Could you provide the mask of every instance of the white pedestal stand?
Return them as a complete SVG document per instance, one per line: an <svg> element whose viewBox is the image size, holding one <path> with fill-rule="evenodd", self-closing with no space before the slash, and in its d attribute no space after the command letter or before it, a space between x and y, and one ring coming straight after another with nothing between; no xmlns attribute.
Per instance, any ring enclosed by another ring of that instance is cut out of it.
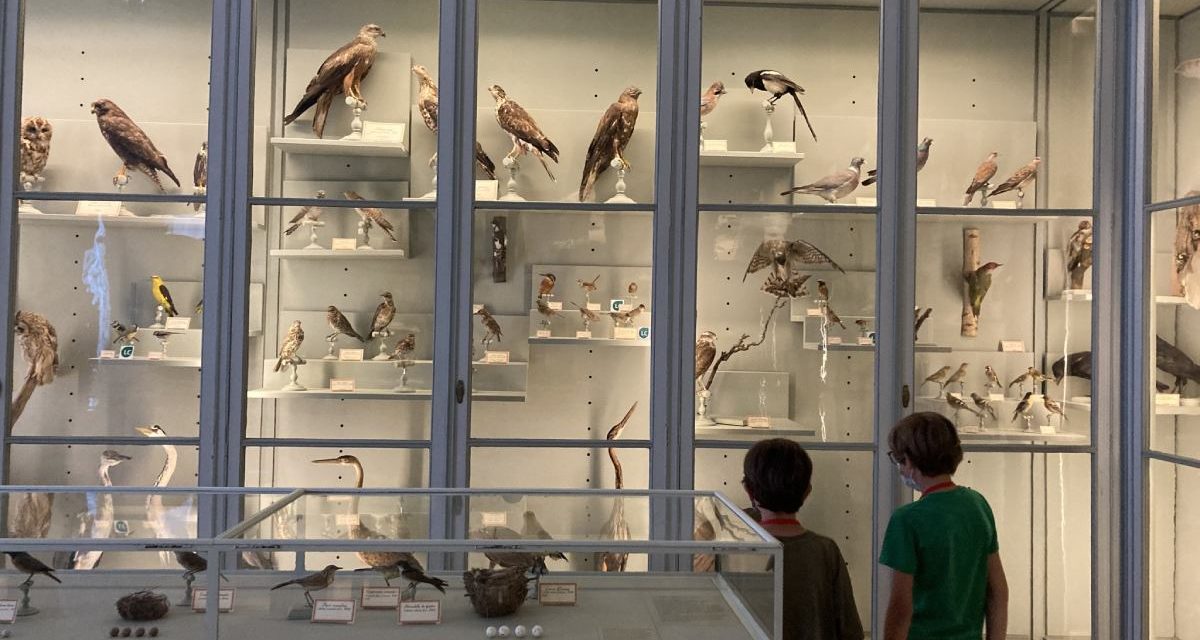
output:
<svg viewBox="0 0 1200 640"><path fill-rule="evenodd" d="M305 219L301 223L309 228L309 235L310 243L303 248L306 250L320 250L324 248L319 244L318 239L317 228L325 226L325 222L321 221Z"/></svg>
<svg viewBox="0 0 1200 640"><path fill-rule="evenodd" d="M761 150L762 153L772 153L774 150L774 134L773 130L772 117L775 110L775 103L768 99L763 101L763 107L765 114L765 125L763 135L765 145Z"/></svg>
<svg viewBox="0 0 1200 640"><path fill-rule="evenodd" d="M509 170L509 177L506 183L506 192L498 199L502 201L525 201L525 199L517 193L517 177L520 171L520 166L515 157L507 156L502 161L503 166Z"/></svg>
<svg viewBox="0 0 1200 640"><path fill-rule="evenodd" d="M301 385L298 380L299 376L298 371L300 365L306 362L302 359L295 357L286 364L289 368L289 382L283 388L284 391L307 391L306 387Z"/></svg>
<svg viewBox="0 0 1200 640"><path fill-rule="evenodd" d="M358 250L374 250L370 245L370 238L369 234L372 224L368 218L362 217L359 222L357 235L360 242L356 248Z"/></svg>
<svg viewBox="0 0 1200 640"><path fill-rule="evenodd" d="M632 204L636 202L626 195L626 189L627 187L625 179L627 170L627 165L619 155L611 161L610 166L617 170L617 180L615 186L616 190L616 194L608 199L606 203Z"/></svg>
<svg viewBox="0 0 1200 640"><path fill-rule="evenodd" d="M20 177L22 185L22 189L27 192L40 191L40 186L45 180L44 176L38 175L31 175L22 173ZM18 214L41 214L41 211L26 201L22 200L18 200Z"/></svg>
<svg viewBox="0 0 1200 640"><path fill-rule="evenodd" d="M379 353L371 360L380 361L390 360L390 355L387 351L386 338L390 337L392 334L390 330L384 329L383 331L371 332L370 339L381 338L379 346Z"/></svg>
<svg viewBox="0 0 1200 640"><path fill-rule="evenodd" d="M353 109L353 118L351 122L351 133L340 139L344 140L361 140L363 137L363 127L362 114L366 107L366 102L357 99L348 95L345 99L345 104Z"/></svg>

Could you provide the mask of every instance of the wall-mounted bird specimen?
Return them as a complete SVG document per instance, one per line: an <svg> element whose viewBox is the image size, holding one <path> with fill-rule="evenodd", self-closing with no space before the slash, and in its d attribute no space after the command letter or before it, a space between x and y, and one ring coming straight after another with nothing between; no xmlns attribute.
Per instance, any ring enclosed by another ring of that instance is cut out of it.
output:
<svg viewBox="0 0 1200 640"><path fill-rule="evenodd" d="M99 127L103 136L123 164L112 181L115 186L122 186L128 182L126 172L130 169L140 171L152 180L161 192L165 190L158 176L158 172L162 171L179 187L180 182L169 167L165 156L158 150L145 132L118 106L110 100L102 98L91 104L91 112L96 115Z"/></svg>
<svg viewBox="0 0 1200 640"><path fill-rule="evenodd" d="M557 164L559 160L559 150L540 128L529 113L518 103L508 98L503 88L498 85L491 85L488 89L495 100L495 116L498 124L511 138L513 145L512 150L504 157L506 166L512 165L520 155L529 153L535 156L541 163L551 180L557 181L544 157L548 156Z"/></svg>
<svg viewBox="0 0 1200 640"><path fill-rule="evenodd" d="M494 283L502 283L507 281L507 252L508 242L506 216L496 216L491 219L492 239L492 275Z"/></svg>
<svg viewBox="0 0 1200 640"><path fill-rule="evenodd" d="M371 70L377 54L377 37L387 37L382 28L374 24L368 24L361 27L354 39L328 56L318 69L315 76L309 81L304 94L290 113L284 116L283 122L285 126L292 123L309 109L315 107L312 129L318 138L322 138L329 110L335 97L344 94L365 105L361 92L361 84Z"/></svg>
<svg viewBox="0 0 1200 640"><path fill-rule="evenodd" d="M579 202L586 202L591 198L596 180L615 160L626 171L631 167L623 154L634 132L639 110L638 99L642 92L636 87L631 87L625 89L615 102L611 104L602 116L587 151L579 192Z"/></svg>
<svg viewBox="0 0 1200 640"><path fill-rule="evenodd" d="M846 169L830 174L814 182L783 191L780 195L802 194L819 196L831 204L855 191L859 183L860 171L864 161L862 157L853 157Z"/></svg>
<svg viewBox="0 0 1200 640"><path fill-rule="evenodd" d="M998 167L996 161L999 152L992 151L979 166L965 192L963 206L968 206L973 200L975 193L979 192L981 196L981 205L986 206L988 199L988 190L990 187L990 182L997 171Z"/></svg>
<svg viewBox="0 0 1200 640"><path fill-rule="evenodd" d="M772 106L785 95L791 95L797 108L803 117L813 140L818 141L805 109L798 95L802 95L806 92L802 87L778 71L764 69L751 72L745 79L745 83L752 93L756 89L765 91L773 95L768 101Z"/></svg>
<svg viewBox="0 0 1200 640"><path fill-rule="evenodd" d="M992 284L994 271L1004 265L994 262L987 262L974 271L968 272L964 275L971 309L976 319L980 317L982 304Z"/></svg>

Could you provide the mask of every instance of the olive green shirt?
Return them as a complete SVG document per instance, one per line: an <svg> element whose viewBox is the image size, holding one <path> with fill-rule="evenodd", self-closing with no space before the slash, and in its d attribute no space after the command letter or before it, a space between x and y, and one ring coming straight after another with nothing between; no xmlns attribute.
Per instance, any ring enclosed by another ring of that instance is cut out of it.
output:
<svg viewBox="0 0 1200 640"><path fill-rule="evenodd" d="M833 540L810 531L797 536L778 537L783 547L783 640L861 640L864 636L846 564L838 546Z"/></svg>

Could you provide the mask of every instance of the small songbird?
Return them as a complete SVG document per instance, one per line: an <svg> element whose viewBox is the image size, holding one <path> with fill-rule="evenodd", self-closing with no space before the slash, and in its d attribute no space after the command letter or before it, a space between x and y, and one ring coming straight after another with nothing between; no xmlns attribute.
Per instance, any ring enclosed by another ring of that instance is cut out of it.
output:
<svg viewBox="0 0 1200 640"><path fill-rule="evenodd" d="M392 241L398 243L399 241L395 235L392 223L388 220L380 209L371 207L360 207L356 209L362 217L368 220L383 229L384 231ZM364 200L364 198L355 191L345 191L344 195L347 199L356 200Z"/></svg>
<svg viewBox="0 0 1200 640"><path fill-rule="evenodd" d="M1004 265L994 262L988 262L971 272L965 273L964 278L968 286L968 293L973 313L977 319L980 315L982 303L992 284L992 275L995 270Z"/></svg>
<svg viewBox="0 0 1200 640"><path fill-rule="evenodd" d="M585 281L581 279L577 279L577 283L580 288L588 294L595 293L597 289L597 282L600 276L598 273L591 281Z"/></svg>
<svg viewBox="0 0 1200 640"><path fill-rule="evenodd" d="M436 133L438 129L438 91L437 86L427 68L420 64L412 66L412 72L417 76L419 83L417 106L424 122L429 130ZM494 162L483 149L480 143L476 140L475 147L475 158L478 165L490 179L496 179ZM436 162L436 153L434 157L432 162Z"/></svg>
<svg viewBox="0 0 1200 640"><path fill-rule="evenodd" d="M824 177L814 182L783 191L780 195L785 196L798 193L818 196L830 203L834 203L854 191L859 183L861 167L865 161L860 157L854 157L847 168Z"/></svg>
<svg viewBox="0 0 1200 640"><path fill-rule="evenodd" d="M343 568L335 565L330 564L320 571L298 578L280 583L272 587L271 590L276 590L289 585L297 585L303 588L306 601L310 607L313 606L313 600L309 592L323 590L331 585L335 581L337 571Z"/></svg>
<svg viewBox="0 0 1200 640"><path fill-rule="evenodd" d="M446 587L450 585L445 581L439 578L427 575L420 566L413 563L405 559L398 559L395 565L400 571L400 576L409 581L408 591L415 595L418 584L423 583L428 584L432 586L442 593L446 593Z"/></svg>
<svg viewBox="0 0 1200 640"><path fill-rule="evenodd" d="M155 146L147 134L118 106L110 100L102 98L92 103L90 112L96 115L101 133L112 149L122 162L122 166L113 180L114 185L120 184L129 169L140 171L152 180L161 192L165 190L158 176L159 171L163 172L179 187L180 182L168 165L167 159Z"/></svg>
<svg viewBox="0 0 1200 640"><path fill-rule="evenodd" d="M631 86L623 91L616 102L612 103L601 117L587 151L578 195L580 202L586 202L591 198L596 180L607 170L612 162L617 161L627 170L631 167L623 154L633 135L639 111L638 99L642 92L639 88Z"/></svg>
<svg viewBox="0 0 1200 640"><path fill-rule="evenodd" d="M292 111L283 118L283 125L290 124L315 105L312 129L318 138L322 138L328 113L334 98L344 93L358 101L365 103L361 94L361 83L371 70L377 54L377 37L387 37L382 28L373 23L362 26L353 40L336 50L325 59L306 87L305 92Z"/></svg>
<svg viewBox="0 0 1200 640"><path fill-rule="evenodd" d="M627 293L631 296L636 296L638 290L638 286L637 282L631 281L627 287Z"/></svg>
<svg viewBox="0 0 1200 640"><path fill-rule="evenodd" d="M291 324L285 337L280 346L278 358L273 371L278 372L286 362L293 365L304 364L304 359L298 356L298 352L304 340L304 333L299 320L295 320Z"/></svg>
<svg viewBox="0 0 1200 640"><path fill-rule="evenodd" d="M932 307L926 309L922 312L919 307L915 309L914 332L914 341L919 337L919 333L923 325L931 315L933 310Z"/></svg>
<svg viewBox="0 0 1200 640"><path fill-rule="evenodd" d="M1011 381L1005 388L1008 389L1015 385L1019 385L1023 386L1030 378L1030 374L1027 370L1026 372L1018 376Z"/></svg>
<svg viewBox="0 0 1200 640"><path fill-rule="evenodd" d="M870 322L865 319L858 319L854 322L863 333L867 332L870 328Z"/></svg>
<svg viewBox="0 0 1200 640"><path fill-rule="evenodd" d="M947 365L942 367L926 378L921 385L922 387L926 384L931 383L939 384L939 395L940 395L945 386L945 380L951 369L951 366Z"/></svg>
<svg viewBox="0 0 1200 640"><path fill-rule="evenodd" d="M335 306L331 305L327 307L327 321L332 331L326 339L331 340L339 334L354 338L360 342L365 343L365 339L355 331L351 324L341 311Z"/></svg>
<svg viewBox="0 0 1200 640"><path fill-rule="evenodd" d="M548 320L559 315L559 310L550 307L549 303L545 301L542 297L538 297L536 300L537 311Z"/></svg>
<svg viewBox="0 0 1200 640"><path fill-rule="evenodd" d="M1092 351L1084 351L1069 354L1053 363L1051 367L1052 375L1056 384L1061 385L1063 378L1068 376L1081 378L1090 381L1092 377Z"/></svg>
<svg viewBox="0 0 1200 640"><path fill-rule="evenodd" d="M970 395L976 407L985 412L991 417L993 421L998 421L998 417L994 407L989 400L982 397L973 391Z"/></svg>
<svg viewBox="0 0 1200 640"><path fill-rule="evenodd" d="M503 88L494 84L487 88L495 100L495 114L498 125L511 137L513 148L505 158L514 159L520 155L531 153L539 160L552 181L556 179L544 157L549 156L555 163L559 163L559 150L551 140L545 135L529 113L521 105L509 99Z"/></svg>
<svg viewBox="0 0 1200 640"><path fill-rule="evenodd" d="M931 138L926 137L918 144L916 156L916 172L919 173L926 164L929 157L930 148L933 141ZM865 187L872 185L877 181L877 170L873 169L867 172L869 177L861 181L861 185Z"/></svg>
<svg viewBox="0 0 1200 640"><path fill-rule="evenodd" d="M1037 385L1047 380L1046 376L1039 370L1033 367L1029 367L1027 371L1027 375L1028 375L1032 384Z"/></svg>
<svg viewBox="0 0 1200 640"><path fill-rule="evenodd" d="M792 271L801 265L826 264L843 273L846 272L830 256L814 245L801 239L792 241L780 239L764 240L758 247L749 262L743 277L743 283L749 275L769 266L773 267L773 273L783 280L788 280L792 275Z"/></svg>
<svg viewBox="0 0 1200 640"><path fill-rule="evenodd" d="M169 290L164 283L162 278L158 275L151 275L151 286L152 294L158 305L162 307L165 313L170 317L176 317L178 314Z"/></svg>
<svg viewBox="0 0 1200 640"><path fill-rule="evenodd" d="M979 166L965 192L963 206L969 205L973 200L975 193L986 187L997 171L997 165L996 160L998 156L998 152L993 151L987 157ZM981 196L988 196L985 190Z"/></svg>
<svg viewBox="0 0 1200 640"><path fill-rule="evenodd" d="M818 288L818 292L819 296L818 300L827 302L830 300L830 296L828 286L824 280L817 280Z"/></svg>
<svg viewBox="0 0 1200 640"><path fill-rule="evenodd" d="M193 171L193 184L195 194L202 195L206 193L208 176L208 144L205 140L201 145L194 162ZM199 211L203 203L193 203L194 210Z"/></svg>
<svg viewBox="0 0 1200 640"><path fill-rule="evenodd" d="M802 87L778 71L764 69L751 72L745 79L745 83L752 93L756 89L765 91L772 94L769 103L774 104L785 95L792 95L797 108L803 117L814 141L817 141L817 137L799 97L806 92Z"/></svg>
<svg viewBox="0 0 1200 640"><path fill-rule="evenodd" d="M1077 229L1070 237L1067 248L1067 270L1070 276L1071 289L1082 289L1085 272L1093 265L1093 230L1091 221L1086 219L1079 222Z"/></svg>
<svg viewBox="0 0 1200 640"><path fill-rule="evenodd" d="M948 386L952 384L962 384L968 369L968 363L962 362L960 366L945 382L943 386Z"/></svg>
<svg viewBox="0 0 1200 640"><path fill-rule="evenodd" d="M1015 422L1020 417L1027 414L1030 409L1032 392L1026 392L1022 399L1019 402L1013 414L1011 421Z"/></svg>
<svg viewBox="0 0 1200 640"><path fill-rule="evenodd" d="M983 412L972 407L967 404L963 400L949 392L945 392L944 398L949 406L956 411L963 410L967 411L981 418L983 417Z"/></svg>
<svg viewBox="0 0 1200 640"><path fill-rule="evenodd" d="M714 81L701 97L700 106L700 114L702 118L707 116L714 112L718 105L721 96L727 93L723 82L719 81Z"/></svg>
<svg viewBox="0 0 1200 640"><path fill-rule="evenodd" d="M1062 406L1048 395L1044 395L1043 398L1043 404L1048 413L1052 415L1058 415L1064 423L1068 420L1063 410Z"/></svg>
<svg viewBox="0 0 1200 640"><path fill-rule="evenodd" d="M290 236L302 225L305 220L312 222L317 222L323 211L322 207L313 205L304 205L294 217L290 219L289 225L285 231L285 235ZM326 199L326 192L323 190L318 190L314 197L318 199Z"/></svg>
<svg viewBox="0 0 1200 640"><path fill-rule="evenodd" d="M1039 166L1042 161L1040 157L1034 157L1029 163L1019 169L1003 183L997 187L989 194L989 198L1014 190L1022 191L1026 184L1035 179Z"/></svg>
<svg viewBox="0 0 1200 640"><path fill-rule="evenodd" d="M26 582L32 583L33 577L38 574L43 575L53 580L61 585L62 581L54 575L54 569L44 563L28 553L24 552L5 552L9 557L14 568L29 575Z"/></svg>
<svg viewBox="0 0 1200 640"><path fill-rule="evenodd" d="M716 354L716 343L717 337L715 333L711 331L705 331L699 336L695 345L695 369L694 380L699 380L707 371L714 361Z"/></svg>
<svg viewBox="0 0 1200 640"><path fill-rule="evenodd" d="M137 334L138 328L136 324L127 327L116 320L109 324L115 333L115 337L111 344L130 344L134 342L140 342Z"/></svg>
<svg viewBox="0 0 1200 640"><path fill-rule="evenodd" d="M198 553L191 551L174 551L176 562L185 570L184 577L186 578L206 571L208 567L207 559ZM223 573L217 572L220 578L228 582L228 579Z"/></svg>
<svg viewBox="0 0 1200 640"><path fill-rule="evenodd" d="M1004 388L996 372L991 365L985 365L985 375L988 380L986 386L989 390L993 388Z"/></svg>
<svg viewBox="0 0 1200 640"><path fill-rule="evenodd" d="M821 307L827 325L838 324L844 331L846 327L838 315L833 309L827 300Z"/></svg>
<svg viewBox="0 0 1200 640"><path fill-rule="evenodd" d="M609 314L617 325L623 325L628 326L632 324L633 320L641 314L646 308L644 304L639 304L638 306L627 311L610 312Z"/></svg>
<svg viewBox="0 0 1200 640"><path fill-rule="evenodd" d="M485 330L485 335L482 341L489 342L491 338L500 341L502 337L502 333L500 325L485 307L481 306L474 314L480 316L481 323Z"/></svg>
<svg viewBox="0 0 1200 640"><path fill-rule="evenodd" d="M385 332L394 318L396 313L396 309L391 292L385 291L381 293L382 301L378 304L371 321L370 328L364 335L371 336Z"/></svg>
<svg viewBox="0 0 1200 640"><path fill-rule="evenodd" d="M415 334L410 332L404 338L397 342L390 357L393 360L408 360L416 347L416 338Z"/></svg>
<svg viewBox="0 0 1200 640"><path fill-rule="evenodd" d="M552 273L539 273L538 275L542 276L538 289L538 298L542 298L551 295L556 283L556 276Z"/></svg>
<svg viewBox="0 0 1200 640"><path fill-rule="evenodd" d="M578 309L582 318L589 323L598 321L600 317L598 313L584 306L580 305L571 300L570 304Z"/></svg>

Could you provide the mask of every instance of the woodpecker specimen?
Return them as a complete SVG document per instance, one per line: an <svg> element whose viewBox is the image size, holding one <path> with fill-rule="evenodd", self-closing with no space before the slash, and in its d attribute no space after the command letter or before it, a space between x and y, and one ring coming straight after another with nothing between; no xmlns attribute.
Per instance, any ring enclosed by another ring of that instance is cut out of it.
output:
<svg viewBox="0 0 1200 640"><path fill-rule="evenodd" d="M979 318L983 301L992 285L992 276L994 271L1003 265L995 262L988 262L973 271L965 273L964 278L968 287L968 295L974 317Z"/></svg>

